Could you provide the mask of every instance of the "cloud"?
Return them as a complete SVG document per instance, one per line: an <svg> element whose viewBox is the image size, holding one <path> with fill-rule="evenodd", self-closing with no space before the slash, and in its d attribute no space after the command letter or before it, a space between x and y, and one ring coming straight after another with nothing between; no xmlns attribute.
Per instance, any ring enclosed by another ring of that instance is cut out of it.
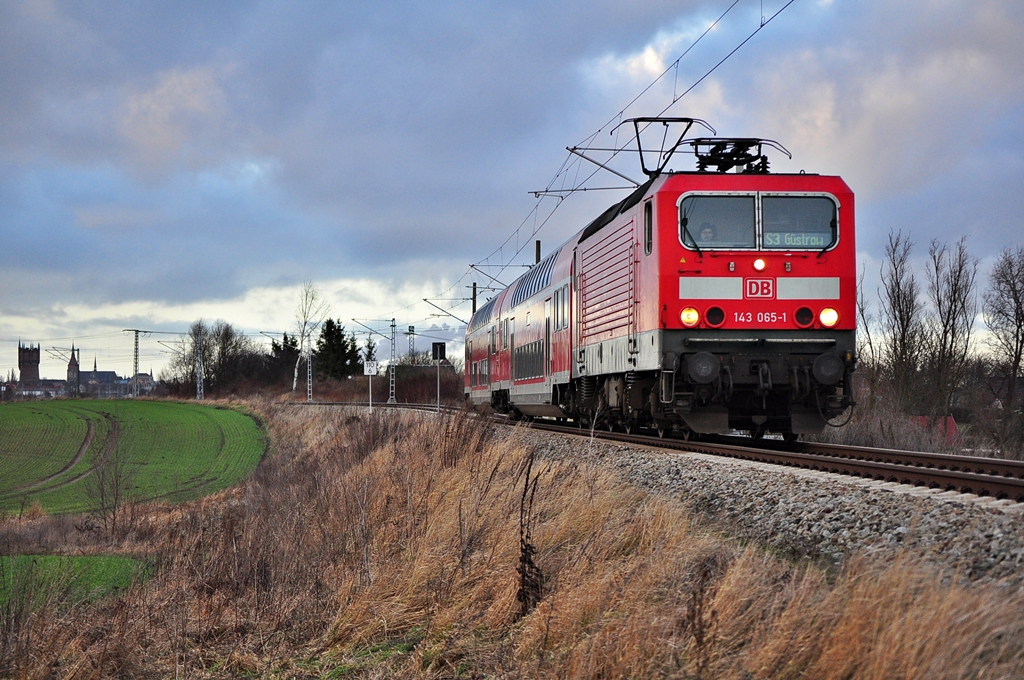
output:
<svg viewBox="0 0 1024 680"><path fill-rule="evenodd" d="M534 206L527 191L542 188L573 145L609 120L716 20L725 5L676 1L504 4L462 3L324 3L93 4L55 1L0 3L0 311L8 333L23 327L44 337L106 323L179 323L199 316L269 324L291 289L307 277L322 283L364 314L428 315L418 298L439 293L505 239ZM888 228L913 228L918 242L973 233L972 246L984 258L1020 236L1016 194L1024 179L1022 4L996 0L911 0L905 3L794 3L667 113L705 118L723 135L773 137L794 151L794 161L773 158L774 169L842 174L857 194L861 251L877 259ZM653 115L701 77L783 2L741 3L625 115ZM567 200L538 237L551 248L617 198L595 191ZM638 175L635 154L616 159L625 175ZM32 314L48 315L54 326L31 322Z"/></svg>
<svg viewBox="0 0 1024 680"><path fill-rule="evenodd" d="M862 61L861 55L839 55L823 59L821 54L802 54L774 62L766 90L765 126L792 145L805 158L835 166L842 174L853 177L866 197L882 197L905 192L930 181L962 159L972 143L984 139L982 128L988 113L978 105L984 94L1002 87L1016 88L1002 77L990 54L953 49L927 55L921 62L908 64L894 58L868 65L860 63L853 78L829 74L851 74L850 60ZM807 74L802 81L792 77L795 73Z"/></svg>
<svg viewBox="0 0 1024 680"><path fill-rule="evenodd" d="M217 130L228 114L226 99L219 81L231 71L206 66L190 70L172 69L158 75L156 83L148 89L126 93L120 123L121 131L142 167L151 170L172 165L183 156L201 159L208 153L202 142L217 138Z"/></svg>
<svg viewBox="0 0 1024 680"><path fill-rule="evenodd" d="M75 224L87 230L92 230L117 234L122 234L133 231L141 227L151 227L161 222L161 216L158 210L133 208L115 204L84 206L75 209Z"/></svg>
<svg viewBox="0 0 1024 680"><path fill-rule="evenodd" d="M127 327L173 334L167 337L152 336L145 343L148 364L159 370L167 359L159 340L174 343L174 333L183 333L192 321L223 319L258 340L268 343L267 336L279 337L282 332L294 332L295 315L301 287L300 283L252 287L234 297L175 304L156 303L142 300L98 304L56 303L44 308L8 308L0 310L0 368L5 376L11 361L16 368L16 338L48 347L68 347L73 341L87 354L98 351L107 370L117 370L123 375L131 371L133 336L122 332ZM405 280L338 278L321 281L317 285L330 307L329 315L351 331L364 332L366 326L389 335L388 320L380 318L381 310L418 306L424 297L434 298L451 282L419 279ZM412 323L422 330L446 322L454 329L459 324L453 319L436 319L428 315L402 318L403 329ZM60 377L62 368L61 362L51 357L43 361L42 372L44 376ZM401 337L399 346L408 345Z"/></svg>
<svg viewBox="0 0 1024 680"><path fill-rule="evenodd" d="M1019 239L1019 222L1011 205L1014 185L1024 182L1024 144L1015 130L1021 130L1024 98L1024 52L1011 27L1024 25L1021 6L1003 2L945 3L941 12L930 3L873 6L867 13L832 7L849 31L834 42L774 52L749 82L765 104L754 117L769 135L786 142L794 154L794 162L781 161L776 168L842 174L858 196L860 245L879 257L888 230L911 232L921 243L936 237L952 241L964 234L972 235L971 247L982 258Z"/></svg>

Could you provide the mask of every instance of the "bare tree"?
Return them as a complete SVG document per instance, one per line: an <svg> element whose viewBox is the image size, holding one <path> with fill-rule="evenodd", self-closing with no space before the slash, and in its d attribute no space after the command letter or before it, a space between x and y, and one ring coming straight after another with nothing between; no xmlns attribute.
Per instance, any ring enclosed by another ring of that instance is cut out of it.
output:
<svg viewBox="0 0 1024 680"><path fill-rule="evenodd" d="M964 236L952 248L933 239L929 250L928 281L929 295L934 308L934 314L927 325L925 340L925 365L932 401L932 416L947 416L951 413L954 393L963 382L968 363L974 319L977 311L976 291L977 259L968 254Z"/></svg>
<svg viewBox="0 0 1024 680"><path fill-rule="evenodd" d="M292 391L296 390L298 378L299 366L304 356L308 362L312 347L312 339L329 313L329 305L312 282L307 280L303 283L300 293L300 301L296 311L296 326L300 352L295 364Z"/></svg>
<svg viewBox="0 0 1024 680"><path fill-rule="evenodd" d="M1024 245L1003 250L990 275L990 289L983 295L985 323L990 332L989 343L997 369L1003 376L1003 386L997 395L1004 414L997 435L1000 447L1005 448L1012 438L1019 445L1024 423L1019 409L1015 408L1017 388L1024 359Z"/></svg>
<svg viewBox="0 0 1024 680"><path fill-rule="evenodd" d="M872 330L875 320L865 295L864 278L863 268L858 278L857 295L857 315L859 323L859 332L857 337L858 349L858 364L865 364L864 368L867 376L868 386L869 411L874 411L878 390L880 363L879 348L877 348L872 334Z"/></svg>
<svg viewBox="0 0 1024 680"><path fill-rule="evenodd" d="M122 448L116 442L112 448L101 453L86 483L86 494L93 506L92 510L110 537L115 539L130 528L125 523L124 512L125 507L134 501L135 470Z"/></svg>
<svg viewBox="0 0 1024 680"><path fill-rule="evenodd" d="M263 361L262 351L258 343L237 330L229 323L219 319L210 326L201 319L191 324L188 332L182 337L162 379L177 386L180 392L186 392L196 384L200 350L201 351L204 383L210 391L236 389L246 381L256 378L262 369Z"/></svg>
<svg viewBox="0 0 1024 680"><path fill-rule="evenodd" d="M165 373L161 377L162 381L177 384L183 391L195 385L197 377L199 352L201 348L204 381L209 382L210 376L209 372L213 364L211 357L213 343L211 329L201 318L191 324L187 333L181 336Z"/></svg>
<svg viewBox="0 0 1024 680"><path fill-rule="evenodd" d="M881 309L881 324L883 332L881 355L885 370L894 390L898 406L905 411L913 407L924 338L923 305L919 298L920 288L911 269L909 260L913 242L901 232L894 235L890 232L886 249L886 262L882 272Z"/></svg>

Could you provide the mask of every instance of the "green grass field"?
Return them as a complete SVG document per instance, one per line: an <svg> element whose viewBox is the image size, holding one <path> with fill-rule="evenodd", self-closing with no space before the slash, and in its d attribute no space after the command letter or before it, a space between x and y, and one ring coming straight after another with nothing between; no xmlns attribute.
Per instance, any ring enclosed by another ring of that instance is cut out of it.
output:
<svg viewBox="0 0 1024 680"><path fill-rule="evenodd" d="M267 447L265 434L250 416L235 410L191 403L123 400L84 400L0 404L0 512L17 512L37 503L48 513L88 511L92 508L89 489L95 466L112 457L124 459L133 497L138 500L164 499L176 503L225 489L252 472Z"/></svg>
<svg viewBox="0 0 1024 680"><path fill-rule="evenodd" d="M35 608L45 605L48 598L55 598L64 603L89 602L115 594L128 588L137 579L145 579L149 574L148 564L130 557L101 555L95 556L33 556L0 556L0 611L17 605ZM11 603L12 592L17 602Z"/></svg>

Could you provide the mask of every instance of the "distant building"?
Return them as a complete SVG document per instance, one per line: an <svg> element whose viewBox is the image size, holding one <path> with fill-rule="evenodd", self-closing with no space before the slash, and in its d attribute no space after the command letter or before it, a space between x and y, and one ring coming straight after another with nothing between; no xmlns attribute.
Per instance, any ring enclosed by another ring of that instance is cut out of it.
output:
<svg viewBox="0 0 1024 680"><path fill-rule="evenodd" d="M39 374L40 356L40 346L24 345L19 341L18 351L19 373L19 383L22 388L34 388L39 386L40 378Z"/></svg>
<svg viewBox="0 0 1024 680"><path fill-rule="evenodd" d="M75 349L73 343L71 351L71 357L68 364L67 373L66 395L71 398L78 397L80 393L80 380L79 361L78 354L81 351Z"/></svg>
<svg viewBox="0 0 1024 680"><path fill-rule="evenodd" d="M158 384L150 373L139 373L137 377L139 385L139 396L152 394L157 388ZM134 395L134 384L135 378L131 378L129 381L129 392Z"/></svg>
<svg viewBox="0 0 1024 680"><path fill-rule="evenodd" d="M16 384L12 385L9 383L5 386L3 398L19 398L23 399L44 398L51 398L64 395L64 381L41 380L39 374L41 346L24 345L19 341L18 350L19 372L19 378Z"/></svg>
<svg viewBox="0 0 1024 680"><path fill-rule="evenodd" d="M120 377L113 371L97 371L97 361L94 356L94 366L92 371L79 371L78 383L79 387L78 396L97 398L124 398L129 396L128 380Z"/></svg>
<svg viewBox="0 0 1024 680"><path fill-rule="evenodd" d="M22 388L21 395L22 398L31 398L50 399L65 396L66 381L57 379L52 380L46 379L41 379L36 387L30 388Z"/></svg>
<svg viewBox="0 0 1024 680"><path fill-rule="evenodd" d="M99 371L95 356L92 371L81 371L80 349L72 346L71 355L68 362L66 380L48 380L39 378L40 346L24 345L19 340L19 365L20 379L13 383L13 374L7 382L0 380L0 399L42 399L63 397L116 398L128 398L134 395L134 378L120 377L115 371ZM139 395L150 395L158 390L159 384L149 373L140 373L138 377Z"/></svg>
<svg viewBox="0 0 1024 680"><path fill-rule="evenodd" d="M938 417L920 416L911 416L910 421L925 430L930 431L940 430L943 434L947 445L953 447L962 445L962 442L960 430L953 416L942 416Z"/></svg>

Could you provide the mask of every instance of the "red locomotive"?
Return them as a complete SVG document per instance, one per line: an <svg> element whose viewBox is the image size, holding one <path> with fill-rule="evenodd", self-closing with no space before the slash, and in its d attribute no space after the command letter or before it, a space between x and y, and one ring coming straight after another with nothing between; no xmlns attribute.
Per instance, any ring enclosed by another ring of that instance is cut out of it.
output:
<svg viewBox="0 0 1024 680"><path fill-rule="evenodd" d="M466 393L469 400L515 416L569 418L586 425L622 429L655 428L660 433L724 433L738 428L759 436L770 429L791 439L802 433L817 433L852 404L851 375L855 367L856 282L853 193L839 176L769 173L763 145L786 151L770 140L705 138L685 141L681 138L654 170L641 164L649 179L623 200L616 203L482 307L472 317L466 336ZM698 159L697 172L663 171L670 152L689 143ZM639 140L640 126L670 119L635 119Z"/></svg>

